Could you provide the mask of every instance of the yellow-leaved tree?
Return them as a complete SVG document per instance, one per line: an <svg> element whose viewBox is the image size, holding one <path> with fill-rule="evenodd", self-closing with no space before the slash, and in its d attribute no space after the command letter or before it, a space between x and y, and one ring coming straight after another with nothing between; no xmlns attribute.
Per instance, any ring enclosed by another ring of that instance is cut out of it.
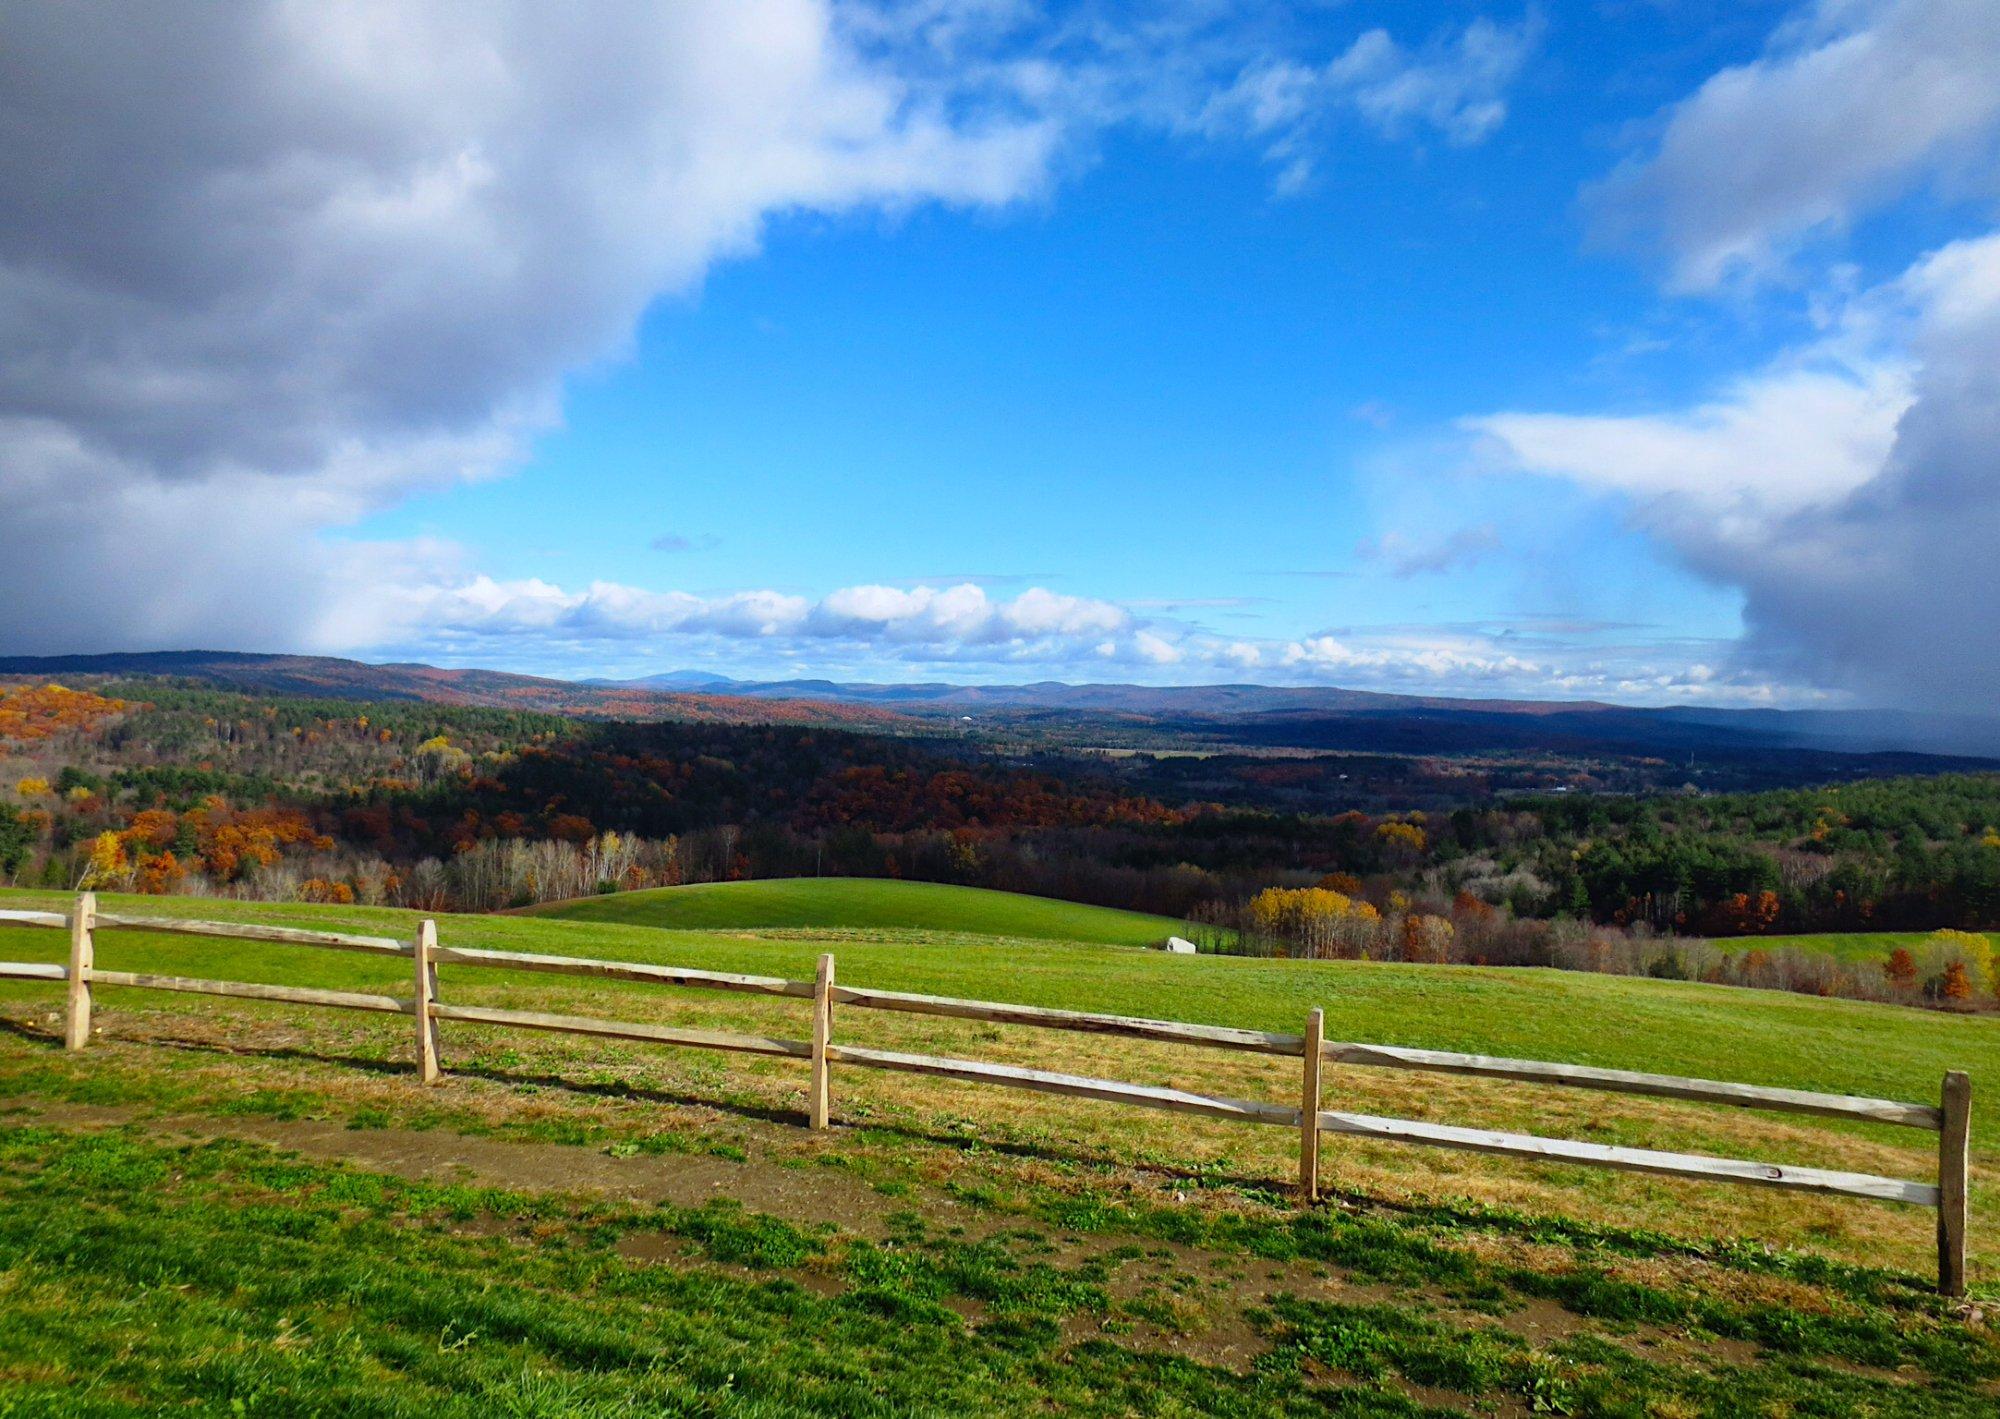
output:
<svg viewBox="0 0 2000 1419"><path fill-rule="evenodd" d="M1973 995L1992 995L1996 985L1992 942L1984 933L1945 929L1932 932L1920 947L1921 970L1927 984L1941 981L1955 964L1961 968L1965 984Z"/></svg>
<svg viewBox="0 0 2000 1419"><path fill-rule="evenodd" d="M93 842L81 886L88 890L123 887L128 882L132 868L122 837L118 832L107 831L99 834Z"/></svg>

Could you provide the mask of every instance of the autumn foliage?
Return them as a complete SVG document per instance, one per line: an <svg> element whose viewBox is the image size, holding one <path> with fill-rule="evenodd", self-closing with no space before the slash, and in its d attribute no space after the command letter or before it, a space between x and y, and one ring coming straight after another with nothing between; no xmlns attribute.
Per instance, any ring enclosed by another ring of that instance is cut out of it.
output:
<svg viewBox="0 0 2000 1419"><path fill-rule="evenodd" d="M1292 954L1313 958L1349 957L1361 954L1363 942L1373 934L1372 928L1380 919L1380 912L1370 903L1324 887L1290 889L1271 886L1251 898L1246 915L1246 928Z"/></svg>
<svg viewBox="0 0 2000 1419"><path fill-rule="evenodd" d="M1281 954L1484 965L1551 965L1972 1008L1994 1001L1991 949L1976 931L1914 943L1885 962L1815 960L1779 941L1751 951L1707 946L1698 937L1780 936L1820 929L1926 930L2000 923L2000 775L1966 774L1759 794L1504 796L1489 767L1401 773L1385 759L1087 754L979 733L857 733L823 724L583 721L520 709L239 694L164 680L103 680L0 688L0 882L479 910L584 893L747 877L880 876L962 883L1162 913Z"/></svg>
<svg viewBox="0 0 2000 1419"><path fill-rule="evenodd" d="M215 884L232 884L254 870L279 863L289 849L325 851L334 847L334 839L316 831L305 814L296 808L270 806L237 808L214 796L182 815L161 807L141 810L121 829L100 831L91 842L80 883L81 887L163 893L175 891L195 872Z"/></svg>
<svg viewBox="0 0 2000 1419"><path fill-rule="evenodd" d="M65 732L90 729L103 720L129 708L124 701L52 684L0 687L0 752L5 752L5 741L24 743L43 740Z"/></svg>

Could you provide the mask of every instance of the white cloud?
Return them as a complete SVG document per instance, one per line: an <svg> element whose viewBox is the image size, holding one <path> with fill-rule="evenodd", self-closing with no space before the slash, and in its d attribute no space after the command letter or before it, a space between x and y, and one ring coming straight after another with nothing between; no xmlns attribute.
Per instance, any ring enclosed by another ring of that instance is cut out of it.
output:
<svg viewBox="0 0 2000 1419"><path fill-rule="evenodd" d="M992 652L997 658L1009 658L1025 645L1056 657L1132 625L1130 613L1110 603L1030 588L1010 600L993 600L979 585L901 588L873 585L837 589L818 600L769 590L749 590L714 596L652 591L599 580L575 592L538 579L500 581L484 575L400 589L393 620L375 631L380 640L420 643L431 636L461 644L466 638L532 638L570 642L656 642L699 636L796 642L833 641L890 650L908 648L946 658ZM1142 648L1157 638L1141 631Z"/></svg>
<svg viewBox="0 0 2000 1419"><path fill-rule="evenodd" d="M1516 27L1503 26L1484 18L1475 19L1453 36L1438 38L1421 54L1411 54L1379 28L1365 33L1326 70L1329 83L1347 94L1357 110L1386 132L1401 133L1414 123L1425 123L1454 143L1471 144L1487 138L1506 118L1505 91L1517 76L1539 36L1540 21L1532 15Z"/></svg>
<svg viewBox="0 0 2000 1419"><path fill-rule="evenodd" d="M355 1L329 5L5 6L0 16L0 466L10 515L0 519L0 587L6 648L80 650L197 643L317 648L373 613L352 603L350 549L321 537L417 490L506 470L556 417L563 374L617 350L650 300L692 287L716 260L754 250L765 217L783 210L1003 203L1040 190L1057 135L1046 120L969 105L863 58L840 38L824 0L729 0L671 5L548 6L520 1L477 6Z"/></svg>
<svg viewBox="0 0 2000 1419"><path fill-rule="evenodd" d="M1339 55L1319 66L1288 57L1253 59L1227 85L1213 89L1185 123L1213 136L1242 133L1266 142L1266 158L1281 168L1276 184L1281 195L1298 190L1312 180L1318 132L1331 114L1352 110L1386 137L1405 139L1432 132L1459 146L1478 144L1500 127L1507 115L1506 95L1539 40L1541 24L1533 15L1512 27L1479 17L1455 32L1445 31L1413 52L1380 27L1362 33Z"/></svg>
<svg viewBox="0 0 2000 1419"><path fill-rule="evenodd" d="M1818 0L1777 31L1764 57L1716 73L1700 89L1662 114L1657 142L1586 195L1603 233L1656 245L1669 257L1675 283L1684 290L1710 288L1735 273L1767 273L1813 232L1841 227L1868 205L1895 195L1926 174L1968 159L1989 159L2000 125L2000 7L1987 0Z"/></svg>
<svg viewBox="0 0 2000 1419"><path fill-rule="evenodd" d="M913 673L976 680L1056 677L1212 683L1255 669L1260 679L1439 695L1605 697L1652 702L1764 703L1799 698L1746 672L1719 674L1702 667L1724 649L1707 644L1620 642L1620 623L1569 623L1531 616L1514 623L1357 627L1293 638L1221 637L1189 622L1146 620L1130 606L1030 587L1010 599L994 599L976 586L856 586L812 598L765 589L703 595L598 582L572 590L538 579L502 581L457 569L448 548L437 548L393 597L390 615L371 601L367 634L385 653L440 656L452 664L506 664L565 676L592 671L634 675L680 665L714 663L738 674L811 672L848 679L908 679Z"/></svg>
<svg viewBox="0 0 2000 1419"><path fill-rule="evenodd" d="M1488 555L1501 549L1502 541L1496 528L1489 523L1457 530L1440 539L1423 539L1392 531L1378 538L1366 539L1358 545L1357 552L1363 559L1384 564L1398 579L1427 574L1440 574L1476 565Z"/></svg>
<svg viewBox="0 0 2000 1419"><path fill-rule="evenodd" d="M1908 372L1900 361L1886 360L1845 368L1791 359L1737 381L1717 397L1682 412L1621 416L1508 413L1466 419L1463 426L1492 440L1498 453L1519 467L1566 478L1587 486L1643 499L1680 497L1706 514L1767 517L1835 499L1861 486L1878 473L1912 397Z"/></svg>
<svg viewBox="0 0 2000 1419"><path fill-rule="evenodd" d="M1584 634L1566 637L1535 629L1536 617L1515 623L1360 628L1299 638L1266 651L1263 663L1281 667L1295 680L1426 696L1586 700L1647 704L1808 705L1825 702L1825 692L1790 685L1746 666L1722 671L1702 661L1703 652L1728 648L1697 643L1619 642L1602 634L1613 627L1584 628Z"/></svg>
<svg viewBox="0 0 2000 1419"><path fill-rule="evenodd" d="M968 583L949 587L919 586L904 590L880 585L849 588L834 592L815 607L804 628L814 634L835 637L871 637L933 645L953 643L964 645L998 644L1038 638L1090 637L1125 628L1130 619L1125 611L1108 603L1054 593L1041 588L1028 588L1010 602L995 602L979 585Z"/></svg>
<svg viewBox="0 0 2000 1419"><path fill-rule="evenodd" d="M2000 447L2000 234L1951 243L1857 300L1854 324L1897 350L1856 364L1846 376L1799 374L1825 353L1817 347L1739 383L1724 396L1685 413L1633 419L1507 414L1471 421L1504 449L1510 465L1626 495L1637 519L1697 573L1742 591L1747 635L1739 658L1762 673L1849 691L1878 702L1990 712L2000 693L2000 579L1993 574L1993 549L2000 544L2000 477L1995 476L1994 450Z"/></svg>
<svg viewBox="0 0 2000 1419"><path fill-rule="evenodd" d="M1340 673L1366 672L1393 680L1446 683L1456 686L1485 681L1522 682L1546 681L1554 674L1549 666L1509 654L1498 654L1463 640L1429 642L1405 640L1389 645L1357 645L1331 635L1320 635L1288 643L1281 652L1284 665Z"/></svg>
<svg viewBox="0 0 2000 1419"><path fill-rule="evenodd" d="M347 543L339 532L419 491L508 472L560 417L563 378L622 351L650 302L696 288L716 262L753 253L774 214L1007 204L1044 193L1066 154L1096 131L1124 124L1261 145L1286 165L1309 164L1325 112L1347 106L1387 130L1472 140L1490 129L1533 33L1477 22L1410 49L1375 31L1331 65L1309 65L1311 94L1252 97L1256 74L1279 75L1299 33L1284 7L1079 7L1053 15L1013 0L894 4L816 0L703 0L570 6L508 0L468 7L432 0L146 6L82 0L0 10L0 604L0 650L71 651L165 647L352 649L422 605L463 627L542 615L571 628L720 617L755 630L786 610L762 599L692 612L673 595L482 581L446 548ZM982 610L954 587L927 594L857 588L814 609L821 625L967 640L1124 634L1101 604L1042 591ZM1211 97L1242 82L1243 97L1209 110Z"/></svg>

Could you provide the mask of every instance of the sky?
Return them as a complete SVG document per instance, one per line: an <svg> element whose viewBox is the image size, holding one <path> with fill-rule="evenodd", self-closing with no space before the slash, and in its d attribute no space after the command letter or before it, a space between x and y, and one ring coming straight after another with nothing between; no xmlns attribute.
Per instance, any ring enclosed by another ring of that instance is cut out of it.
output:
<svg viewBox="0 0 2000 1419"><path fill-rule="evenodd" d="M1990 711L2000 675L2000 9L1969 0L1574 0L1525 4L726 0L675 3L83 3L0 7L0 654L203 648L325 653L582 677L697 670L740 678L1324 684L1421 693L1728 705L1870 705Z"/></svg>

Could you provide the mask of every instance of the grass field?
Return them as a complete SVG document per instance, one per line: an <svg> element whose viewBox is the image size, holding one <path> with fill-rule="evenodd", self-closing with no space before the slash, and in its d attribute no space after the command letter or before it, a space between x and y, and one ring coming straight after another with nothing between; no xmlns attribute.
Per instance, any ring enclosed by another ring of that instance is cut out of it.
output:
<svg viewBox="0 0 2000 1419"><path fill-rule="evenodd" d="M1297 1138L1265 1129L857 1070L835 1070L833 1130L800 1128L806 1071L795 1063L446 1024L443 1087L414 1084L408 1020L105 988L90 1050L59 1050L59 985L1 985L0 1413L117 1412L190 1401L247 1412L504 1413L1193 1413L1976 1414L2000 1400L2000 1347L1981 1316L1928 1297L1929 1212L1328 1138L1324 1177L1335 1201L1305 1213L1288 1201ZM1553 973L1197 957L969 934L845 928L831 946L849 983L1291 1030L1322 1004L1332 1035L1930 1100L1946 1065L1975 1075L1974 1294L2000 1300L1994 1258L2000 1021L1680 983ZM1329 1107L1924 1178L1935 1144L1918 1132L1481 1081L1332 1068ZM844 1009L840 1039L1291 1101L1297 1062ZM805 930L707 932L511 915L439 920L444 942L803 976L827 943ZM804 1004L445 966L445 999L804 1035ZM222 940L104 931L102 966L408 992L402 962ZM409 933L410 913L162 899L107 899L105 907ZM61 959L61 932L0 927L0 959ZM0 892L9 907L60 899Z"/></svg>
<svg viewBox="0 0 2000 1419"><path fill-rule="evenodd" d="M679 929L708 930L760 929L923 930L1129 946L1153 946L1186 928L1176 919L1001 891L937 883L855 878L799 878L702 884L614 894L529 908L524 914Z"/></svg>

